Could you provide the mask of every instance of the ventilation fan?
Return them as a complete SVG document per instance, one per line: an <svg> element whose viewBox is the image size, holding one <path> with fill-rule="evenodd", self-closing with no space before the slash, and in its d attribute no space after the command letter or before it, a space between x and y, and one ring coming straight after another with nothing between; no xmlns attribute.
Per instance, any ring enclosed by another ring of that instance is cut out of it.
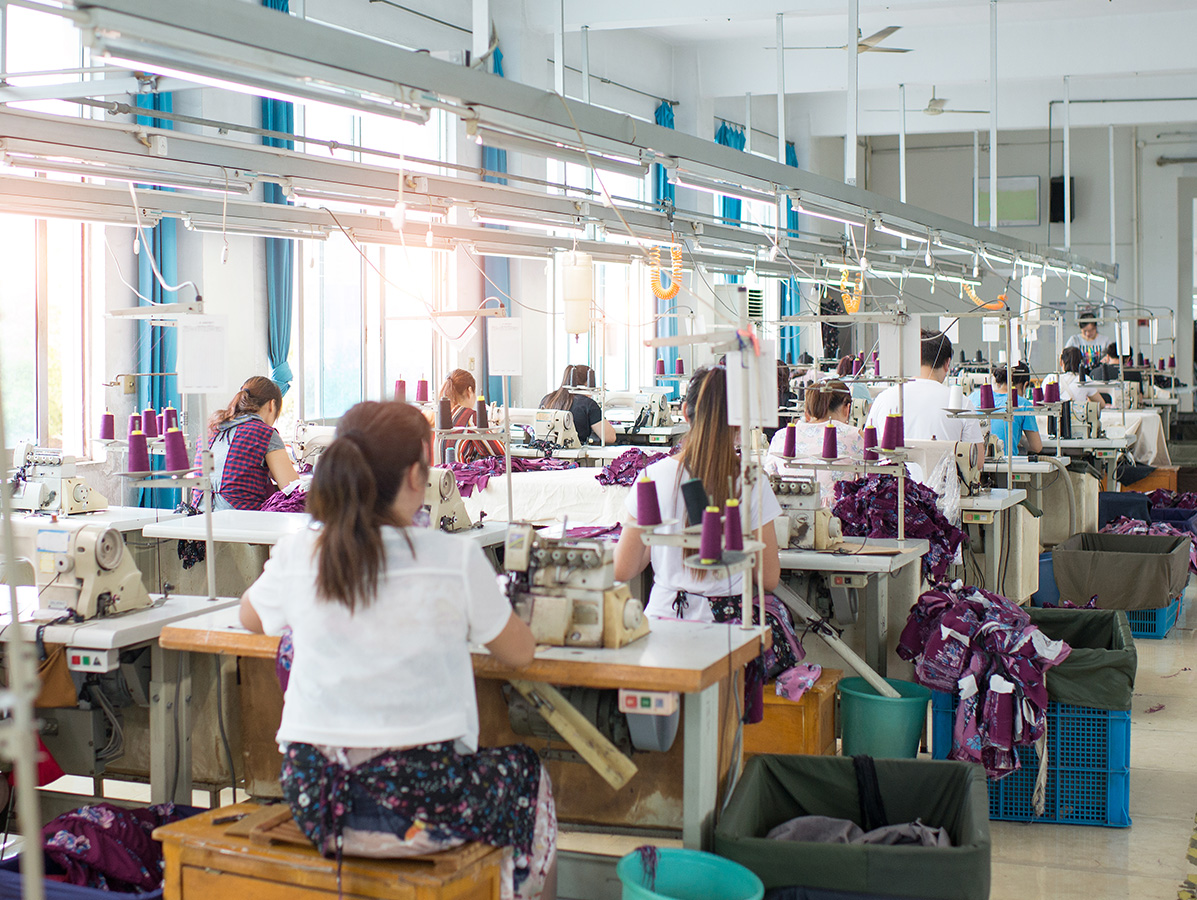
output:
<svg viewBox="0 0 1197 900"><path fill-rule="evenodd" d="M858 28L858 40L857 47L858 53L871 52L896 53L904 53L911 52L910 49L885 47L877 46L883 41L899 30L901 26L889 26L867 37L861 37L862 33ZM786 46L784 50L843 50L847 48L847 44L835 46ZM776 46L764 48L770 50L775 50Z"/></svg>

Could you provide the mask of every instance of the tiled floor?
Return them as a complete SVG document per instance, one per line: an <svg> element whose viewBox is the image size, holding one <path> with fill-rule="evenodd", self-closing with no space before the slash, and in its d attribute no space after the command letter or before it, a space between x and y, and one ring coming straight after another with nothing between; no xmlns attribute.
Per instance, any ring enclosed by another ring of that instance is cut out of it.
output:
<svg viewBox="0 0 1197 900"><path fill-rule="evenodd" d="M1138 670L1132 715L1130 800L1132 827L1121 829L991 822L993 846L991 900L1052 900L1124 898L1136 900L1173 900L1190 872L1186 858L1197 810L1197 593L1191 584L1178 623L1164 641L1137 640ZM1152 714L1146 710L1162 704L1164 708Z"/></svg>

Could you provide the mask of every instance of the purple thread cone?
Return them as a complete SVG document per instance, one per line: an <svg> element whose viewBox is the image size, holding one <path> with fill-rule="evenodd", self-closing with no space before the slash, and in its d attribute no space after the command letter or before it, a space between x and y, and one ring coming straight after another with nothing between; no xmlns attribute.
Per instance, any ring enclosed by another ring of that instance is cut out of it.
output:
<svg viewBox="0 0 1197 900"><path fill-rule="evenodd" d="M1160 358L1159 361L1158 367L1160 371L1165 371L1165 362L1164 358Z"/></svg>
<svg viewBox="0 0 1197 900"><path fill-rule="evenodd" d="M1173 370L1176 366L1175 356L1170 356L1168 362L1168 368Z"/></svg>
<svg viewBox="0 0 1197 900"><path fill-rule="evenodd" d="M742 523L738 499L731 498L727 501L724 520L724 545L726 550L733 551L743 551L743 544Z"/></svg>
<svg viewBox="0 0 1197 900"><path fill-rule="evenodd" d="M1144 354L1140 351L1137 355L1137 366L1141 368L1145 366L1145 359Z"/></svg>
<svg viewBox="0 0 1197 900"><path fill-rule="evenodd" d="M142 415L142 429L145 433L147 438L154 438L158 437L158 421L156 411L151 407L146 407Z"/></svg>
<svg viewBox="0 0 1197 900"><path fill-rule="evenodd" d="M796 430L795 426L792 422L786 425L784 440L783 456L790 458L796 456Z"/></svg>
<svg viewBox="0 0 1197 900"><path fill-rule="evenodd" d="M178 411L175 407L168 406L162 411L163 419L167 430L173 427L178 427Z"/></svg>
<svg viewBox="0 0 1197 900"><path fill-rule="evenodd" d="M995 409L995 403L994 392L991 385L986 384L979 387L979 400L981 409Z"/></svg>
<svg viewBox="0 0 1197 900"><path fill-rule="evenodd" d="M897 416L892 414L887 416L883 424L880 447L884 450L892 450L896 448L897 442Z"/></svg>
<svg viewBox="0 0 1197 900"><path fill-rule="evenodd" d="M417 380L416 395L416 402L428 402L429 398L429 388L428 381L424 379Z"/></svg>
<svg viewBox="0 0 1197 900"><path fill-rule="evenodd" d="M437 428L441 430L450 430L453 426L452 405L450 400L446 398L439 399L437 417Z"/></svg>
<svg viewBox="0 0 1197 900"><path fill-rule="evenodd" d="M645 476L636 483L637 493L637 526L646 528L660 525L662 520L655 482Z"/></svg>
<svg viewBox="0 0 1197 900"><path fill-rule="evenodd" d="M864 453L864 459L867 461L874 461L878 459L878 455L876 449L878 437L876 427L869 426L863 429Z"/></svg>
<svg viewBox="0 0 1197 900"><path fill-rule="evenodd" d="M132 435L134 432L138 432L142 430L141 414L135 413L130 415L129 420L128 435Z"/></svg>
<svg viewBox="0 0 1197 900"><path fill-rule="evenodd" d="M680 356L675 363L675 374L680 375L685 375L685 368L684 361Z"/></svg>
<svg viewBox="0 0 1197 900"><path fill-rule="evenodd" d="M852 374L857 375L861 372L863 364L862 360L858 358L854 358L852 365Z"/></svg>
<svg viewBox="0 0 1197 900"><path fill-rule="evenodd" d="M395 382L394 395L394 400L402 402L406 402L407 398L406 382L402 379L400 379Z"/></svg>
<svg viewBox="0 0 1197 900"><path fill-rule="evenodd" d="M838 458L837 435L836 429L834 425L830 423L824 427L822 454L823 459L832 460Z"/></svg>
<svg viewBox="0 0 1197 900"><path fill-rule="evenodd" d="M167 471L182 471L189 469L189 460L184 434L177 428L171 428L165 434L165 466Z"/></svg>
<svg viewBox="0 0 1197 900"><path fill-rule="evenodd" d="M484 429L489 427L487 406L484 397L478 397L476 401L476 419L475 423L477 428Z"/></svg>
<svg viewBox="0 0 1197 900"><path fill-rule="evenodd" d="M1055 381L1045 383L1043 388L1044 398L1046 403L1054 403L1059 402L1060 397L1059 390L1059 383Z"/></svg>
<svg viewBox="0 0 1197 900"><path fill-rule="evenodd" d="M904 417L901 415L896 415L896 444L895 448L898 449L905 447L904 438Z"/></svg>
<svg viewBox="0 0 1197 900"><path fill-rule="evenodd" d="M721 559L722 553L721 549L722 525L720 518L720 510L712 505L704 510L702 522L699 557L701 562L708 564L716 562Z"/></svg>
<svg viewBox="0 0 1197 900"><path fill-rule="evenodd" d="M99 436L100 440L115 440L115 417L113 413L106 411L102 416L100 425Z"/></svg>
<svg viewBox="0 0 1197 900"><path fill-rule="evenodd" d="M876 377L880 377L881 374L880 369L880 363L878 358L874 355L873 363L874 375Z"/></svg>
<svg viewBox="0 0 1197 900"><path fill-rule="evenodd" d="M164 414L160 412L157 417L157 423L159 436L164 436L167 430L167 427L165 423L165 418Z"/></svg>
<svg viewBox="0 0 1197 900"><path fill-rule="evenodd" d="M1011 387L1009 390L1009 399L1008 401L1011 408L1018 408L1019 404L1019 393L1017 388Z"/></svg>
<svg viewBox="0 0 1197 900"><path fill-rule="evenodd" d="M655 375L662 376L666 374L666 366L664 358L658 358L656 361Z"/></svg>
<svg viewBox="0 0 1197 900"><path fill-rule="evenodd" d="M1032 393L1032 397L1034 405L1040 405L1044 403L1044 390L1040 387L1034 387Z"/></svg>
<svg viewBox="0 0 1197 900"><path fill-rule="evenodd" d="M147 440L145 434L140 429L130 433L128 440L128 466L130 472L149 472L150 466Z"/></svg>

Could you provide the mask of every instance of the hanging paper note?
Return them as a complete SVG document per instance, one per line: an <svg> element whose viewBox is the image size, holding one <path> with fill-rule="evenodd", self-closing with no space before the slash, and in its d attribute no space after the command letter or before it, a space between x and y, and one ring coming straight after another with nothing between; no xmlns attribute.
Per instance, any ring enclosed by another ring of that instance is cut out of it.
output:
<svg viewBox="0 0 1197 900"><path fill-rule="evenodd" d="M1131 351L1131 322L1125 321L1118 324L1118 352L1120 356L1127 356Z"/></svg>
<svg viewBox="0 0 1197 900"><path fill-rule="evenodd" d="M178 389L181 394L208 393L228 393L226 358L227 328L227 316L188 316L179 320L176 366L178 374Z"/></svg>
<svg viewBox="0 0 1197 900"><path fill-rule="evenodd" d="M947 317L941 316L939 319L939 331L943 333L955 344L959 343L959 319L956 317Z"/></svg>
<svg viewBox="0 0 1197 900"><path fill-rule="evenodd" d="M522 336L521 323L518 318L492 318L487 321L489 373L494 376L518 376L522 374Z"/></svg>
<svg viewBox="0 0 1197 900"><path fill-rule="evenodd" d="M997 343L1001 338L1000 334L1001 320L995 317L982 317L982 341L986 343Z"/></svg>
<svg viewBox="0 0 1197 900"><path fill-rule="evenodd" d="M748 382L749 398L749 419L752 427L778 427L777 363L776 342L761 340L759 356L751 351L735 351L727 353L728 420L730 425L739 426L743 419L743 394L745 378Z"/></svg>
<svg viewBox="0 0 1197 900"><path fill-rule="evenodd" d="M1155 318L1150 320L1149 328L1150 342L1153 345L1159 342L1159 320Z"/></svg>

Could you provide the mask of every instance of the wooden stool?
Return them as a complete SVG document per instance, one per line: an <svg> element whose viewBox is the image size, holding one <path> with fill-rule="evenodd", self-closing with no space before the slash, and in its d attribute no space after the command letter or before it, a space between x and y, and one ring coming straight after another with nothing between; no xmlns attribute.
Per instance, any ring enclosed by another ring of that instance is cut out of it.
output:
<svg viewBox="0 0 1197 900"><path fill-rule="evenodd" d="M198 900L211 897L250 898L257 900L308 900L337 896L336 860L322 857L298 829L287 805L261 806L243 803L206 812L156 829L153 836L163 844L165 864L164 900ZM503 849L471 843L433 855L396 860L344 857L342 867L343 898L351 900L499 900ZM213 824L236 816L238 821Z"/></svg>
<svg viewBox="0 0 1197 900"><path fill-rule="evenodd" d="M745 757L757 754L775 754L834 755L836 751L835 703L837 686L843 675L843 670L824 669L815 685L796 702L777 695L773 681L764 686L764 718L760 723L744 726L743 743Z"/></svg>

